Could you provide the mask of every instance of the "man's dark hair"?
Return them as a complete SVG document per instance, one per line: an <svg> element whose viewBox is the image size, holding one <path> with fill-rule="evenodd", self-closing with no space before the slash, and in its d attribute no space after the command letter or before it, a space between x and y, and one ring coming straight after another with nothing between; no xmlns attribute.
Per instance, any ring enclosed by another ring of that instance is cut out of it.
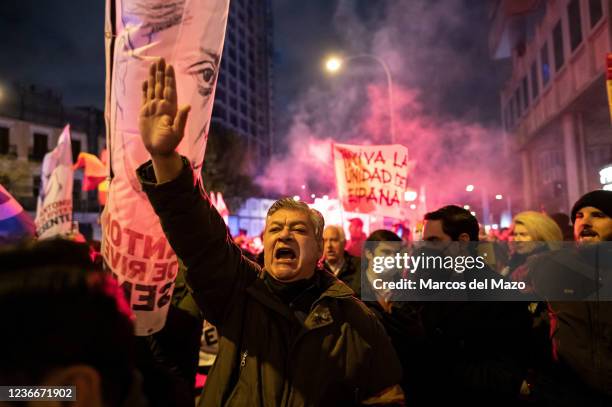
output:
<svg viewBox="0 0 612 407"><path fill-rule="evenodd" d="M402 242L402 239L398 235L391 231L383 229L379 229L371 233L366 240L367 242L384 241L389 241Z"/></svg>
<svg viewBox="0 0 612 407"><path fill-rule="evenodd" d="M424 218L426 220L438 220L442 221L442 228L445 233L450 236L453 241L458 241L460 235L464 233L468 234L470 241L479 241L479 225L477 219L467 210L455 205L447 205L435 211L427 213Z"/></svg>
<svg viewBox="0 0 612 407"><path fill-rule="evenodd" d="M86 245L58 240L5 248L0 251L0 319L4 326L0 341L0 385L37 385L55 369L83 364L92 367L100 374L104 401L109 405L119 405L127 394L132 383L134 342L133 331L129 308L118 286L109 275L93 270Z"/></svg>

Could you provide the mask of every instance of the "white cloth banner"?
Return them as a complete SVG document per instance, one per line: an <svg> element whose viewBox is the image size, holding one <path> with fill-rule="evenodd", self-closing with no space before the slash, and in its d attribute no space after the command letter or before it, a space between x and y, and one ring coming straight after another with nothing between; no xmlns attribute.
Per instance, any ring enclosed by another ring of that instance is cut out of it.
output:
<svg viewBox="0 0 612 407"><path fill-rule="evenodd" d="M71 147L70 126L66 125L59 137L57 147L44 156L41 168L41 183L35 222L37 237L41 239L70 234L72 230L72 215L73 203L72 199L73 185L72 151Z"/></svg>
<svg viewBox="0 0 612 407"><path fill-rule="evenodd" d="M397 218L402 218L401 210L404 202L404 193L406 189L409 162L407 147L400 145L389 145L367 146L340 144L333 144L333 150L338 196L343 208L347 212L368 213Z"/></svg>
<svg viewBox="0 0 612 407"><path fill-rule="evenodd" d="M138 117L141 104L141 84L147 77L150 65L161 56L175 68L179 106L192 105L185 136L177 151L189 159L199 178L205 150L228 13L229 0L106 0L106 44L107 68L105 113L112 179L102 220L103 235L102 253L107 264L128 294L131 306L136 316L136 335L147 335L159 331L164 325L178 267L177 260L162 231L159 221L141 188L136 176L136 168L150 158L142 142L138 129Z"/></svg>

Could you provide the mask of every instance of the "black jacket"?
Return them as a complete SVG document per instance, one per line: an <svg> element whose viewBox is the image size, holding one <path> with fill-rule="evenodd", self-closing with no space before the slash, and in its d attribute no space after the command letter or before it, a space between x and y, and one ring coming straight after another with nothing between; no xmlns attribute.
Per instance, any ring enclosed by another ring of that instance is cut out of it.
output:
<svg viewBox="0 0 612 407"><path fill-rule="evenodd" d="M287 406L347 405L357 404L400 382L401 369L395 353L384 330L373 314L353 296L353 292L327 272L319 271L317 277L321 293L302 323L290 307L271 294L263 279L265 272L256 264L245 258L230 237L223 221L193 178L192 171L185 159L185 167L177 179L156 186L151 163L139 167L139 177L172 247L187 267L187 281L205 318L219 328L219 353L208 377L200 405L218 406L270 405Z"/></svg>

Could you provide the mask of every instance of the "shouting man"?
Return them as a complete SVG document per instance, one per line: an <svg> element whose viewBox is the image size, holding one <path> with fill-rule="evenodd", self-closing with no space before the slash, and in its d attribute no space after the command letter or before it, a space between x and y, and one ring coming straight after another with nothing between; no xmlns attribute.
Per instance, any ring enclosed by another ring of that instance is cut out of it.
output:
<svg viewBox="0 0 612 407"><path fill-rule="evenodd" d="M385 331L372 313L352 295L352 291L328 273L316 268L323 251L322 238L324 223L322 215L301 202L283 198L273 204L268 213L263 237L265 256L263 269L243 256L228 234L226 226L194 178L189 162L175 151L183 137L189 107L178 108L174 70L161 59L152 65L148 79L143 84L143 102L139 122L142 139L153 160L138 168L138 175L172 247L187 266L187 280L206 319L218 327L219 335L219 353L207 381L200 404L232 406L257 405L305 406L326 405L390 405L403 403L403 394L400 387L401 368Z"/></svg>

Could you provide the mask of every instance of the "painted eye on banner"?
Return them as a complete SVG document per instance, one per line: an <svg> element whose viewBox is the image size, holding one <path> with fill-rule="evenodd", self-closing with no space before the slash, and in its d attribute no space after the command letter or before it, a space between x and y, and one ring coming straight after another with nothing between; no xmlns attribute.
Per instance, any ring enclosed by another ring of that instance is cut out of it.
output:
<svg viewBox="0 0 612 407"><path fill-rule="evenodd" d="M188 68L187 73L193 76L196 80L198 92L201 96L206 97L211 95L214 85L216 77L216 63L212 60L203 60L193 64Z"/></svg>

